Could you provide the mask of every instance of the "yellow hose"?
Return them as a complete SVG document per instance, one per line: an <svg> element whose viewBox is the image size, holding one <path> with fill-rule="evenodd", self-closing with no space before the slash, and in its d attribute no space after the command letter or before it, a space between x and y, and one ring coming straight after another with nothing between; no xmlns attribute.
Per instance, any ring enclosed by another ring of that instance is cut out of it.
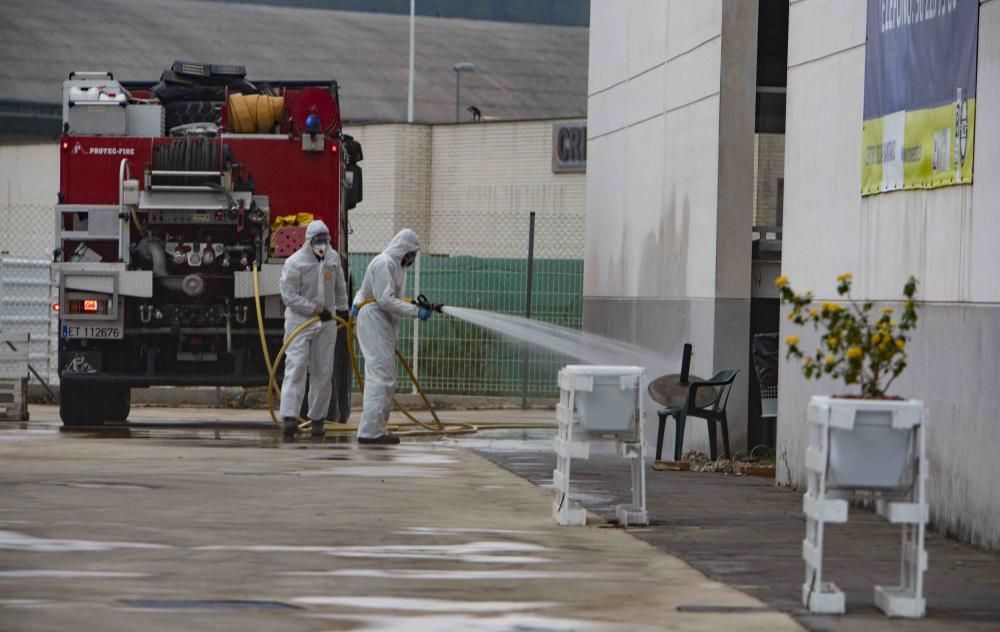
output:
<svg viewBox="0 0 1000 632"><path fill-rule="evenodd" d="M284 103L284 97L263 95L246 95L239 93L233 93L228 96L229 123L235 133L248 133L269 132L280 119Z"/></svg>
<svg viewBox="0 0 1000 632"><path fill-rule="evenodd" d="M280 398L280 391L276 378L276 371L289 344L303 331L319 320L319 316L314 316L303 323L288 336L272 362L267 346L260 300L259 269L255 261L252 270L254 297L260 341L269 378L267 389L268 407L272 421L280 428L281 422L275 412L274 399L276 394ZM389 425L390 429L418 426L424 430L405 431L397 433L409 436L436 434L464 434L478 431L475 425L459 422L443 423L410 367L400 352L396 349L396 354L431 414L434 420L433 424L423 422L416 418L393 395L393 403L411 421ZM364 384L354 351L354 340L353 321L334 316L338 323L337 329L346 328L348 352L353 372L363 395ZM336 424L331 427L337 432L356 432L356 425ZM300 427L312 422L299 418Z"/></svg>

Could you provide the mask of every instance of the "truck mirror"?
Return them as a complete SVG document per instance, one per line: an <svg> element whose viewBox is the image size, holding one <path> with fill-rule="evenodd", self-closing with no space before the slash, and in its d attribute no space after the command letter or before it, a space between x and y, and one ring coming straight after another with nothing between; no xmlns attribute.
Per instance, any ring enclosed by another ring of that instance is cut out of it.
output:
<svg viewBox="0 0 1000 632"><path fill-rule="evenodd" d="M363 200L363 183L362 170L359 164L354 163L348 165L346 169L346 174L348 187L347 192L347 208L352 209Z"/></svg>

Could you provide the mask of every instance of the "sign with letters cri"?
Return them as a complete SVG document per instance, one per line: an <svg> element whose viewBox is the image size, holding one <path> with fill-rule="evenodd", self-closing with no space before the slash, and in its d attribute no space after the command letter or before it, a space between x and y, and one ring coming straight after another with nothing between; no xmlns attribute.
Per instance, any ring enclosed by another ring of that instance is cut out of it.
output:
<svg viewBox="0 0 1000 632"><path fill-rule="evenodd" d="M903 189L928 189L972 182L975 121L979 0L868 0L865 69L861 193L867 195Z"/></svg>
<svg viewBox="0 0 1000 632"><path fill-rule="evenodd" d="M581 173L586 171L587 131L586 121L581 122L557 123L552 125L552 173Z"/></svg>

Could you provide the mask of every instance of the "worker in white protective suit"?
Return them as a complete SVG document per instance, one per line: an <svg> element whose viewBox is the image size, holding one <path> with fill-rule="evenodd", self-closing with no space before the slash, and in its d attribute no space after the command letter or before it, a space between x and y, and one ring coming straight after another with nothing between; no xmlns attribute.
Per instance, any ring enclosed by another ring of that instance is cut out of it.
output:
<svg viewBox="0 0 1000 632"><path fill-rule="evenodd" d="M306 374L310 375L308 399L308 418L312 421L311 434L315 437L323 437L324 423L332 392L332 378L337 331L337 323L333 318L332 309L347 315L348 305L347 289L339 255L331 246L330 232L324 222L317 220L308 224L303 246L285 261L280 281L280 294L286 307L284 324L285 340L303 323L315 316L321 318L290 341L284 357L285 367L281 393L280 410L285 438L294 437L298 430L298 417L306 389Z"/></svg>
<svg viewBox="0 0 1000 632"><path fill-rule="evenodd" d="M406 286L406 268L413 265L420 247L416 232L404 228L391 241L385 250L371 261L367 269L360 289L354 298L352 310L357 319L356 333L365 361L365 373L363 411L358 430L358 442L362 444L398 444L400 439L386 429L394 394L396 370L395 353L400 317L416 317L427 321L434 307L422 307L401 299Z"/></svg>

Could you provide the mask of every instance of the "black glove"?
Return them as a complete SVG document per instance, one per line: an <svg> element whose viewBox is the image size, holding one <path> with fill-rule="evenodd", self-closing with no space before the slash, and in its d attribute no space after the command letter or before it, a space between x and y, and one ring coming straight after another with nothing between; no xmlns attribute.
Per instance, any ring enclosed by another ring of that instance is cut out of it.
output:
<svg viewBox="0 0 1000 632"><path fill-rule="evenodd" d="M320 320L323 322L327 322L333 320L333 315L328 309L324 309L319 315Z"/></svg>
<svg viewBox="0 0 1000 632"><path fill-rule="evenodd" d="M420 294L416 299L415 303L418 307L437 312L442 312L443 304L438 304L430 303L424 295Z"/></svg>

